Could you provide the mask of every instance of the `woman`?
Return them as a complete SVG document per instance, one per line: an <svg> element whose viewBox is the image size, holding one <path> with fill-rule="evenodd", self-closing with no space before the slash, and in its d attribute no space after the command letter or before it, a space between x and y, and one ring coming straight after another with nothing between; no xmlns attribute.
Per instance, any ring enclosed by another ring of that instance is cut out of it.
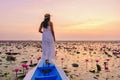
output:
<svg viewBox="0 0 120 80"><path fill-rule="evenodd" d="M49 63L49 59L50 60L55 57L55 51L54 47L55 37L54 33L53 24L50 20L50 14L45 14L44 16L44 20L41 24L39 30L40 33L42 33L42 49L43 53L42 54L42 58L46 59L45 60L45 62Z"/></svg>

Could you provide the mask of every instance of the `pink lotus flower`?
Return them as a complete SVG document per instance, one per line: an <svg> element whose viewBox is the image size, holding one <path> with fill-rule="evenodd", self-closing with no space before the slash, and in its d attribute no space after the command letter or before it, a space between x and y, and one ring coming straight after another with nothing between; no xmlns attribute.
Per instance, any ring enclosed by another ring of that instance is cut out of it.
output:
<svg viewBox="0 0 120 80"><path fill-rule="evenodd" d="M109 70L109 68L105 66L105 70Z"/></svg>
<svg viewBox="0 0 120 80"><path fill-rule="evenodd" d="M61 58L61 63L63 68L63 62L64 58Z"/></svg>
<svg viewBox="0 0 120 80"><path fill-rule="evenodd" d="M23 69L24 68L28 67L28 65L26 64L22 64Z"/></svg>
<svg viewBox="0 0 120 80"><path fill-rule="evenodd" d="M100 60L96 60L97 64L99 61Z"/></svg>
<svg viewBox="0 0 120 80"><path fill-rule="evenodd" d="M84 61L88 62L90 60L87 59Z"/></svg>
<svg viewBox="0 0 120 80"><path fill-rule="evenodd" d="M33 63L33 61L31 59L30 62L31 66Z"/></svg>
<svg viewBox="0 0 120 80"><path fill-rule="evenodd" d="M11 52L13 50L8 50Z"/></svg>
<svg viewBox="0 0 120 80"><path fill-rule="evenodd" d="M86 72L88 67L88 61L90 60L86 59L85 58L86 66Z"/></svg>
<svg viewBox="0 0 120 80"><path fill-rule="evenodd" d="M56 50L55 52L55 56L58 54Z"/></svg>
<svg viewBox="0 0 120 80"><path fill-rule="evenodd" d="M22 67L26 67L26 64L22 64Z"/></svg>
<svg viewBox="0 0 120 80"><path fill-rule="evenodd" d="M11 54L10 56L11 61L12 60L16 57L13 57Z"/></svg>
<svg viewBox="0 0 120 80"><path fill-rule="evenodd" d="M57 51L54 52L57 54Z"/></svg>
<svg viewBox="0 0 120 80"><path fill-rule="evenodd" d="M29 66L24 67L26 68L26 70L30 69L27 67Z"/></svg>
<svg viewBox="0 0 120 80"><path fill-rule="evenodd" d="M110 59L105 59L108 61L110 61Z"/></svg>
<svg viewBox="0 0 120 80"><path fill-rule="evenodd" d="M16 72L16 78L17 76L17 72L21 70L18 68L16 68L12 71Z"/></svg>
<svg viewBox="0 0 120 80"><path fill-rule="evenodd" d="M64 58L61 58L61 60L64 60Z"/></svg>
<svg viewBox="0 0 120 80"><path fill-rule="evenodd" d="M25 71L24 72L24 67L27 71L29 69L27 64L22 64L23 70L23 75Z"/></svg>
<svg viewBox="0 0 120 80"><path fill-rule="evenodd" d="M41 58L42 57L38 57L37 60L39 61Z"/></svg>
<svg viewBox="0 0 120 80"><path fill-rule="evenodd" d="M21 70L18 68L16 68L12 71L17 72Z"/></svg>

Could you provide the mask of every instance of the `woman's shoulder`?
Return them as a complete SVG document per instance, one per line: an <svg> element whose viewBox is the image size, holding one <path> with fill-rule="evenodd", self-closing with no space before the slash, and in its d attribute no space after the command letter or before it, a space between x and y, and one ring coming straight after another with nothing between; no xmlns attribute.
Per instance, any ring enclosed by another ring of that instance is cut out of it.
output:
<svg viewBox="0 0 120 80"><path fill-rule="evenodd" d="M50 20L48 24L50 25L48 26L53 26L53 24Z"/></svg>
<svg viewBox="0 0 120 80"><path fill-rule="evenodd" d="M53 22L51 21L48 23L53 24Z"/></svg>
<svg viewBox="0 0 120 80"><path fill-rule="evenodd" d="M51 21L50 20L50 25L53 26L53 22Z"/></svg>
<svg viewBox="0 0 120 80"><path fill-rule="evenodd" d="M43 22L42 20L41 25L43 25L44 21Z"/></svg>

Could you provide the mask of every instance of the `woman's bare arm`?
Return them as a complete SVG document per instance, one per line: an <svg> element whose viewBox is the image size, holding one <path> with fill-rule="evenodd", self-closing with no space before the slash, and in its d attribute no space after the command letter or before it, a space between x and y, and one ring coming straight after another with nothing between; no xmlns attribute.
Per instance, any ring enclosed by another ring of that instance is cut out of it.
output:
<svg viewBox="0 0 120 80"><path fill-rule="evenodd" d="M54 31L53 24L54 23L50 22L51 27L51 31L53 36L54 41L56 41Z"/></svg>
<svg viewBox="0 0 120 80"><path fill-rule="evenodd" d="M42 30L42 22L40 25L39 32L42 33L43 33Z"/></svg>

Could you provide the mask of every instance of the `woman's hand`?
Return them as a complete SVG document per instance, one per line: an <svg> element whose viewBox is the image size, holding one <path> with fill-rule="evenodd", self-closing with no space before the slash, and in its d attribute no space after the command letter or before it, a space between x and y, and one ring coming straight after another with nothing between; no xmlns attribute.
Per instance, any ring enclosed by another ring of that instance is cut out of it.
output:
<svg viewBox="0 0 120 80"><path fill-rule="evenodd" d="M42 22L40 25L39 32L42 33L43 33L42 28Z"/></svg>
<svg viewBox="0 0 120 80"><path fill-rule="evenodd" d="M56 39L54 37L54 42L56 42Z"/></svg>

